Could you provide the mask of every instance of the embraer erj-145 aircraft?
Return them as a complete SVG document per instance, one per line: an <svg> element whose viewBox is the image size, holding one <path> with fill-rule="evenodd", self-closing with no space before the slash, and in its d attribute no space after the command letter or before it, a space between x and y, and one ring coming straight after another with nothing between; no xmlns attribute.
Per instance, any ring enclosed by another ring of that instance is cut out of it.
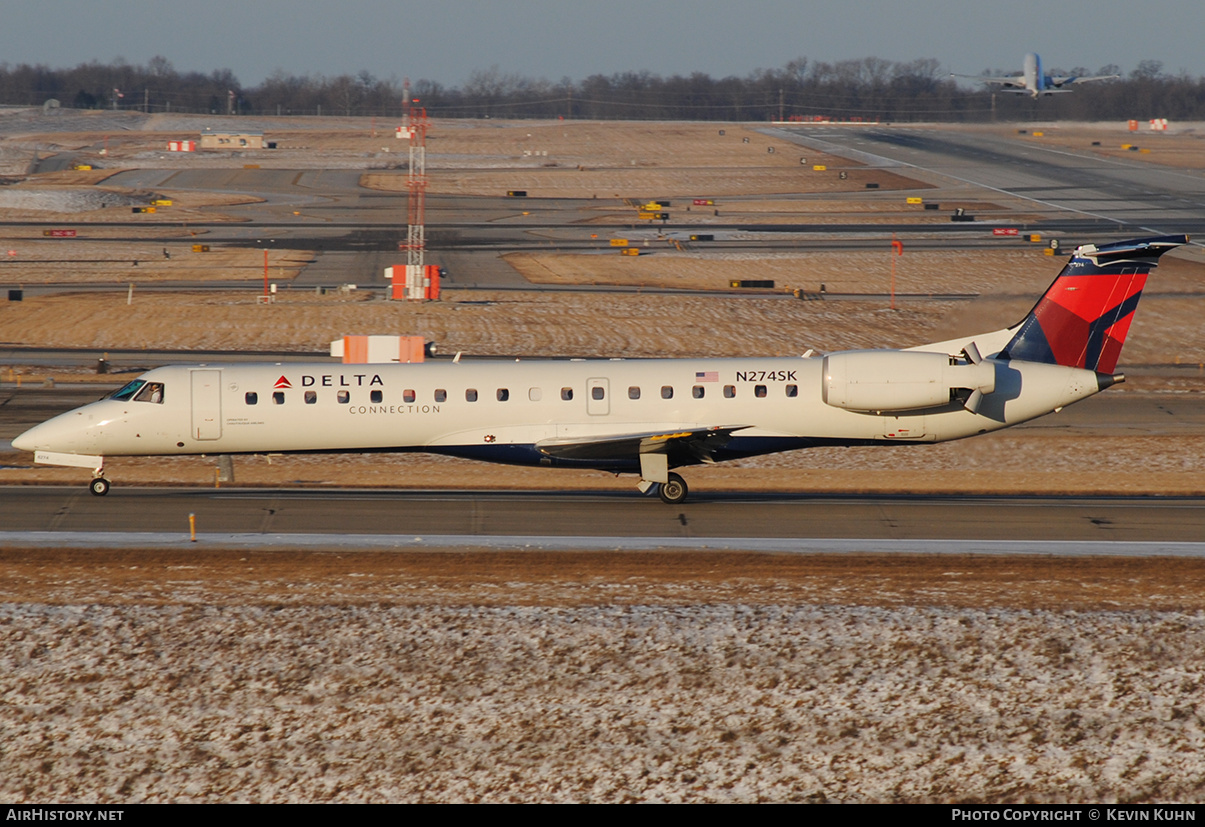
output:
<svg viewBox="0 0 1205 827"><path fill-rule="evenodd" d="M1027 53L1024 58L1022 74L1016 76L998 77L959 75L952 76L974 79L984 83L1002 85L1002 91L1020 94L1029 94L1035 99L1040 96L1073 91L1063 87L1086 82L1117 79L1119 75L1085 76L1051 76L1044 73L1040 56L1034 53Z"/></svg>
<svg viewBox="0 0 1205 827"><path fill-rule="evenodd" d="M1185 235L1080 247L1030 313L1012 328L901 350L857 350L789 358L640 359L340 365L327 364L170 366L151 370L104 399L56 417L23 433L12 443L40 463L95 468L90 491L101 496L110 488L103 471L105 457L289 452L422 451L503 463L599 469L638 474L640 491L655 489L666 503L682 502L688 486L673 468L803 448L942 442L994 431L1053 412L1124 380L1113 372L1148 274L1162 254L1188 241Z"/></svg>

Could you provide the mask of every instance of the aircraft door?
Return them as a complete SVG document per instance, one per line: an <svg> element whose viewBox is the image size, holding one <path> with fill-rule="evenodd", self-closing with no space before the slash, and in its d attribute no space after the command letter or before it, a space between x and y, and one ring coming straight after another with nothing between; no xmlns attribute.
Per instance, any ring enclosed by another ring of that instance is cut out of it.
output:
<svg viewBox="0 0 1205 827"><path fill-rule="evenodd" d="M609 414L609 380L605 378L589 378L587 386L587 411L589 415L596 416Z"/></svg>
<svg viewBox="0 0 1205 827"><path fill-rule="evenodd" d="M191 376L192 436L198 440L216 440L222 436L221 409L221 369L198 369L190 371Z"/></svg>

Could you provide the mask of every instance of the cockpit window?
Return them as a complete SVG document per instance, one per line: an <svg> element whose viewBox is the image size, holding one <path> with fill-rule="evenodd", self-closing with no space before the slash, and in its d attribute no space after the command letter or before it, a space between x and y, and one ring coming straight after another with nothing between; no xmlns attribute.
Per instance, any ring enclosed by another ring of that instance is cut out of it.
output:
<svg viewBox="0 0 1205 827"><path fill-rule="evenodd" d="M148 382L134 397L134 401L162 404L164 397L164 387L163 383L153 382Z"/></svg>
<svg viewBox="0 0 1205 827"><path fill-rule="evenodd" d="M137 379L130 382L119 390L112 394L111 399L119 401L125 401L130 399L147 384L145 380Z"/></svg>

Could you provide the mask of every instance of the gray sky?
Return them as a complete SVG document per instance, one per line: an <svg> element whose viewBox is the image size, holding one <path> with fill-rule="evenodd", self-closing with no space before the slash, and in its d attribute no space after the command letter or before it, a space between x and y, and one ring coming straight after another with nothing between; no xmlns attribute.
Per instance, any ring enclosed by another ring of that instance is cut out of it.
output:
<svg viewBox="0 0 1205 827"><path fill-rule="evenodd" d="M230 68L244 86L254 86L278 69L294 75L336 75L366 70L381 78L426 78L451 86L463 84L471 71L496 66L503 72L553 80L634 70L666 76L701 71L714 77L743 76L759 68L778 68L797 57L826 62L871 56L900 61L935 57L947 71L973 75L989 67L1019 72L1024 52L1039 52L1047 69L1098 68L1116 62L1126 74L1144 59L1161 60L1167 73L1205 76L1205 3L1200 0L1015 0L980 5L961 0L853 0L821 3L804 0L383 0L100 0L4 0L0 37L0 59L9 64L34 63L60 68L94 60L106 63L118 57L140 65L161 54L183 72Z"/></svg>

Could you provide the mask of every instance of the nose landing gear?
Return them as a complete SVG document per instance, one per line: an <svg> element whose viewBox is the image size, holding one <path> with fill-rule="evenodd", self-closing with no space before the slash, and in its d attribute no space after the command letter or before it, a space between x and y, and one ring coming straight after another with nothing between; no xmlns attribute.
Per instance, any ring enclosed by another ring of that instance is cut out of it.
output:
<svg viewBox="0 0 1205 827"><path fill-rule="evenodd" d="M110 487L110 483L104 476L104 458L100 457L99 462L93 471L93 478L89 485L90 492L95 496L105 496L108 492Z"/></svg>

